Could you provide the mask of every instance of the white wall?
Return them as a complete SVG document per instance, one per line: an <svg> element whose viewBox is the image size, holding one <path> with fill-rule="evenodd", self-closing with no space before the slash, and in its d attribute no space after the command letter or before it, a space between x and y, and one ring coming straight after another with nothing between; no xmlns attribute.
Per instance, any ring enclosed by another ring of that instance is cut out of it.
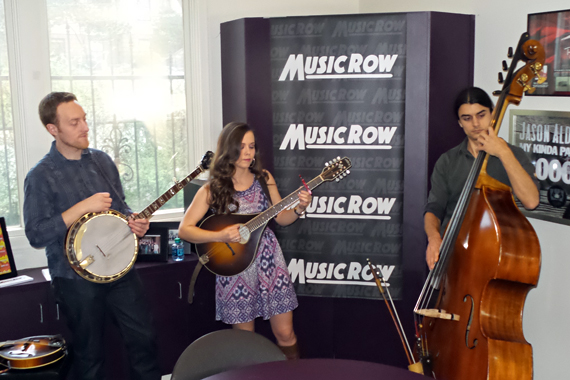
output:
<svg viewBox="0 0 570 380"><path fill-rule="evenodd" d="M320 15L329 14L343 14L358 13L358 1L354 0L298 0L276 1L250 0L207 0L207 35L205 39L209 51L208 60L211 73L210 80L211 98L210 96L212 138L215 142L222 127L221 67L220 34L220 23L242 18L253 17L274 17Z"/></svg>
<svg viewBox="0 0 570 380"><path fill-rule="evenodd" d="M526 338L534 347L535 380L566 379L570 377L565 369L567 342L570 338L570 327L565 323L570 312L570 298L567 294L570 282L567 272L570 271L570 256L568 252L568 243L564 237L570 235L570 227L534 219L530 219L539 237L542 251L542 265L538 287L529 293L525 307L523 326ZM361 0L359 11L363 13L387 12L435 11L476 14L475 53L475 85L481 87L489 92L500 89L496 81L497 75L501 68L501 61L505 59L508 46L515 47L521 34L526 30L527 14L533 13L569 9L570 3L566 0L548 0L540 1L518 0L430 0L407 0L393 1ZM570 111L570 97L524 97L518 109L540 110ZM506 139L508 127L504 126L499 135Z"/></svg>

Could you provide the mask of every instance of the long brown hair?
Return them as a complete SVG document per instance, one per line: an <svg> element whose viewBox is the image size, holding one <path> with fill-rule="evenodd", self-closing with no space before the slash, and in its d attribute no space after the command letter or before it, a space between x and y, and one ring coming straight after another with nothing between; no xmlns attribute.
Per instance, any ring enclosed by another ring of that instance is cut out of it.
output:
<svg viewBox="0 0 570 380"><path fill-rule="evenodd" d="M215 211L216 214L228 214L237 211L239 204L233 197L235 190L232 179L236 169L234 164L239 159L241 152L241 144L246 133L253 130L248 124L240 122L229 122L223 129L218 139L217 148L213 163L210 170L210 182L209 180L211 206ZM258 179L262 176L267 179L267 174L263 171L259 153L256 145L254 160L249 169Z"/></svg>

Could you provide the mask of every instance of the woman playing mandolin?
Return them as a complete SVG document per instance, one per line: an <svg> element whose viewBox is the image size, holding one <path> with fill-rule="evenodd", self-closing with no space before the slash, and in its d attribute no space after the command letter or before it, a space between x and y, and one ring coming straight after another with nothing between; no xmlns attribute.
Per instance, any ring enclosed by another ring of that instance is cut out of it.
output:
<svg viewBox="0 0 570 380"><path fill-rule="evenodd" d="M209 210L218 215L241 214L256 214L265 210L272 204L277 204L281 199L273 176L267 171L262 169L253 131L247 124L232 122L225 126L218 139L217 150L211 169L209 182L198 191L179 228L179 237L197 244L211 242L236 243L242 240L239 229L239 224L233 224L213 232L196 226ZM289 359L298 358L297 341L293 328L292 312L298 305L295 293L281 249L273 232L267 227L261 236L255 258L250 266L240 274L230 277L216 276L216 318L238 329L253 331L255 318L260 317L270 320L271 327L278 344ZM275 218L276 222L283 226L293 223L304 213L312 198L308 192L303 190L299 194L299 204L293 209L281 211Z"/></svg>

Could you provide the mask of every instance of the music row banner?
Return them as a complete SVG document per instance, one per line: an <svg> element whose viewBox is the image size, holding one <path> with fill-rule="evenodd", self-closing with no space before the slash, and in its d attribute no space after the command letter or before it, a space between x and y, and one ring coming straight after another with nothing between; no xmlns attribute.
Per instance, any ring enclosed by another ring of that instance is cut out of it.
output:
<svg viewBox="0 0 570 380"><path fill-rule="evenodd" d="M526 216L557 223L570 225L570 112L523 110L510 110L510 127L509 142L523 149L535 167L535 174L540 184L540 205L534 210L528 211L520 207Z"/></svg>
<svg viewBox="0 0 570 380"><path fill-rule="evenodd" d="M289 194L302 185L300 175L308 182L320 174L328 161L338 157L348 157L352 164L350 175L338 182L326 182L313 190L313 200L303 219L285 228L276 229L297 294L324 297L378 298L380 294L367 264L367 259L378 266L394 299L400 299L402 291L402 223L406 42L406 14L378 14L371 15L271 18L271 51L274 163L274 174L281 194Z"/></svg>

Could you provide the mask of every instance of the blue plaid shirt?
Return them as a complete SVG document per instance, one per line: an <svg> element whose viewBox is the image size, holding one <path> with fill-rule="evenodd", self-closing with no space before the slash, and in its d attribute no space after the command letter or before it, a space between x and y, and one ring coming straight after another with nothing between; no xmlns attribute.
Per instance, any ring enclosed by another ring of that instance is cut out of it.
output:
<svg viewBox="0 0 570 380"><path fill-rule="evenodd" d="M31 245L36 248L45 248L51 278L58 277L73 279L81 279L70 266L64 252L64 245L67 229L62 217L62 213L81 201L99 192L109 192L112 199L112 208L126 215L132 213L124 203L124 195L118 171L113 161L108 155L101 151L93 149L84 149L80 160L67 160L57 149L54 141L49 152L27 174L24 184L25 199L23 209L24 213L25 233ZM113 186L119 194L114 193ZM107 178L103 177L102 170Z"/></svg>

